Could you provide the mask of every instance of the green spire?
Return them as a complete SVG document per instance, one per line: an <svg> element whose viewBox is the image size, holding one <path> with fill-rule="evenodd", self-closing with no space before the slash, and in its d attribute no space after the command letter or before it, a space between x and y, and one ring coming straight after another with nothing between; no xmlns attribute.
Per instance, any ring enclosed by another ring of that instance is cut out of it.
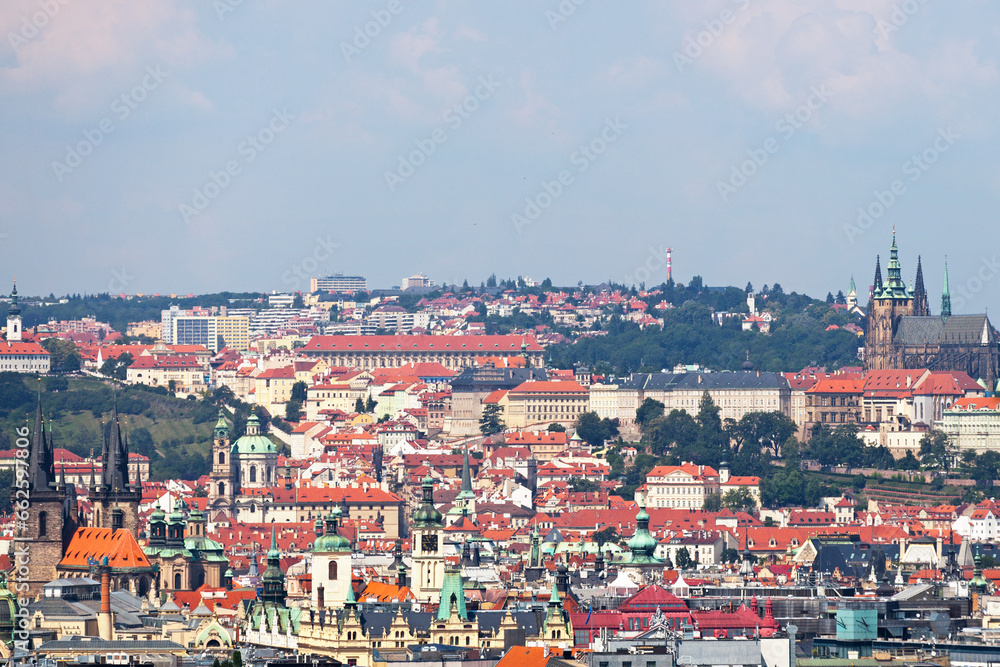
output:
<svg viewBox="0 0 1000 667"><path fill-rule="evenodd" d="M460 572L452 567L448 567L445 572L440 595L440 602L436 618L442 621L446 621L450 618L453 611L457 612L460 620L469 620L466 606L464 589Z"/></svg>
<svg viewBox="0 0 1000 667"><path fill-rule="evenodd" d="M557 582L555 578L553 578L551 593L549 601L549 606L559 606L561 603L557 586Z"/></svg>
<svg viewBox="0 0 1000 667"><path fill-rule="evenodd" d="M944 276L941 311L941 317L946 318L951 316L951 303L949 282L947 260L947 256L945 257Z"/></svg>
<svg viewBox="0 0 1000 667"><path fill-rule="evenodd" d="M895 230L893 230L893 235L892 244L890 250L890 260L887 269L887 279L883 293L883 298L904 299L910 297L905 285L901 277L901 268L898 257L898 249L896 241Z"/></svg>
<svg viewBox="0 0 1000 667"><path fill-rule="evenodd" d="M857 291L853 274L851 274L849 289L849 294L854 293L855 295Z"/></svg>
<svg viewBox="0 0 1000 667"><path fill-rule="evenodd" d="M272 536L270 548L267 554L267 562L268 566L262 577L263 593L261 597L265 603L284 604L286 593L284 586L284 577L280 567L280 553L276 539L276 531L275 524L272 520Z"/></svg>
<svg viewBox="0 0 1000 667"><path fill-rule="evenodd" d="M225 417L224 411L220 408L217 421L214 430L217 437L224 437L228 435L228 424Z"/></svg>

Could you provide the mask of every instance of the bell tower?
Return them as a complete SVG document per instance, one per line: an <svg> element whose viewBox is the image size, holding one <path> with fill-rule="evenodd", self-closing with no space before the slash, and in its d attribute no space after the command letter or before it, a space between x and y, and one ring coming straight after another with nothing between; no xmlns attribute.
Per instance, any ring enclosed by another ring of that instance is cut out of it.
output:
<svg viewBox="0 0 1000 667"><path fill-rule="evenodd" d="M222 410L220 408L218 420L213 432L212 467L210 475L209 506L213 509L221 510L232 516L234 505L235 492L233 474L233 462L231 458L231 447L228 423Z"/></svg>
<svg viewBox="0 0 1000 667"><path fill-rule="evenodd" d="M424 478L422 486L423 497L421 506L414 512L412 531L412 558L414 566L411 589L419 601L430 600L439 592L444 581L445 567L443 544L443 531L442 514L433 505L433 480L428 469L428 475Z"/></svg>
<svg viewBox="0 0 1000 667"><path fill-rule="evenodd" d="M16 279L10 297L10 305L8 310L6 336L7 342L18 342L22 340L22 324L20 315L21 311L18 302L18 295L16 287Z"/></svg>

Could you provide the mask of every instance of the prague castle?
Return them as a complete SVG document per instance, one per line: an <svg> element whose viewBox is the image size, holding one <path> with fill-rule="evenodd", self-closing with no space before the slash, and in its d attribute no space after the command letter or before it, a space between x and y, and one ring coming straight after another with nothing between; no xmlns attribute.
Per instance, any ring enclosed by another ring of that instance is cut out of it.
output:
<svg viewBox="0 0 1000 667"><path fill-rule="evenodd" d="M998 360L1000 353L997 334L986 314L952 315L946 264L944 274L941 313L936 317L930 312L921 263L919 258L912 290L907 288L901 277L901 266L894 232L886 280L883 284L880 262L877 258L866 321L864 360L866 370L925 368L934 371L962 371L974 378L983 380L991 391L995 389L998 376Z"/></svg>

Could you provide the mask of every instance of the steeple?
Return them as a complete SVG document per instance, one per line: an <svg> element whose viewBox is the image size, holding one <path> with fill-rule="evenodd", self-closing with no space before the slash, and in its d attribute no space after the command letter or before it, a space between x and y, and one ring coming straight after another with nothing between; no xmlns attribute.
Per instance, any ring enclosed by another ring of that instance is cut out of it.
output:
<svg viewBox="0 0 1000 667"><path fill-rule="evenodd" d="M50 486L54 481L54 459L50 444L45 437L44 426L44 420L41 403L40 396L37 401L35 421L31 444L28 481L33 492L46 492L50 490Z"/></svg>
<svg viewBox="0 0 1000 667"><path fill-rule="evenodd" d="M284 604L286 596L284 585L284 577L280 567L280 553L276 539L275 525L272 521L272 536L270 548L267 553L267 562L268 566L264 572L262 584L263 588L262 599L265 603L270 602L280 605Z"/></svg>
<svg viewBox="0 0 1000 667"><path fill-rule="evenodd" d="M941 307L941 317L946 318L951 316L951 303L949 281L948 273L947 256L945 257L943 289Z"/></svg>
<svg viewBox="0 0 1000 667"><path fill-rule="evenodd" d="M887 280L883 291L882 298L903 299L909 298L910 295L906 288L905 284L901 277L901 266L898 257L898 249L894 229L893 233L892 244L890 248L890 259L887 269Z"/></svg>
<svg viewBox="0 0 1000 667"><path fill-rule="evenodd" d="M450 618L453 611L458 614L459 620L468 620L469 618L466 606L465 595L460 571L456 568L448 567L445 572L440 595L440 601L436 618L442 621L446 621Z"/></svg>
<svg viewBox="0 0 1000 667"><path fill-rule="evenodd" d="M8 309L7 322L6 338L8 342L14 342L21 341L22 337L22 331L20 314L21 312L18 302L18 298L15 279L14 285L10 297L10 305Z"/></svg>
<svg viewBox="0 0 1000 667"><path fill-rule="evenodd" d="M112 492L123 492L129 490L128 452L126 443L122 436L119 417L117 410L117 401L115 400L112 411L109 436L105 439L105 449L102 464L102 487Z"/></svg>
<svg viewBox="0 0 1000 667"><path fill-rule="evenodd" d="M918 262L913 292L914 302L913 314L916 316L926 316L930 315L926 289L925 290L921 258L918 254Z"/></svg>
<svg viewBox="0 0 1000 667"><path fill-rule="evenodd" d="M468 445L463 447L463 462L461 482L461 489L457 499L462 507L463 511L466 515L473 513L475 496L472 487Z"/></svg>
<svg viewBox="0 0 1000 667"><path fill-rule="evenodd" d="M880 256L877 256L875 272L872 289L872 296L873 298L877 296L881 293L883 286L880 263Z"/></svg>

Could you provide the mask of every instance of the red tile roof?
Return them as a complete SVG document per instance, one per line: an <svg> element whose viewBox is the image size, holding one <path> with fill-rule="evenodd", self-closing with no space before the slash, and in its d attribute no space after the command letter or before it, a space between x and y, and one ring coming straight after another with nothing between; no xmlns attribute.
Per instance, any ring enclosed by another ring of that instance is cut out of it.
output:
<svg viewBox="0 0 1000 667"><path fill-rule="evenodd" d="M104 557L108 557L111 568L149 568L150 564L143 551L129 531L124 529L113 530L109 528L79 528L75 532L60 563L61 567L88 567L91 559L102 561Z"/></svg>
<svg viewBox="0 0 1000 667"><path fill-rule="evenodd" d="M544 350L532 336L494 335L458 336L435 336L431 335L413 336L370 336L344 335L342 336L314 336L300 349L304 352L333 352L391 350L406 351L471 351L485 352L490 350L501 351L520 351L523 341L527 350L536 352Z"/></svg>

